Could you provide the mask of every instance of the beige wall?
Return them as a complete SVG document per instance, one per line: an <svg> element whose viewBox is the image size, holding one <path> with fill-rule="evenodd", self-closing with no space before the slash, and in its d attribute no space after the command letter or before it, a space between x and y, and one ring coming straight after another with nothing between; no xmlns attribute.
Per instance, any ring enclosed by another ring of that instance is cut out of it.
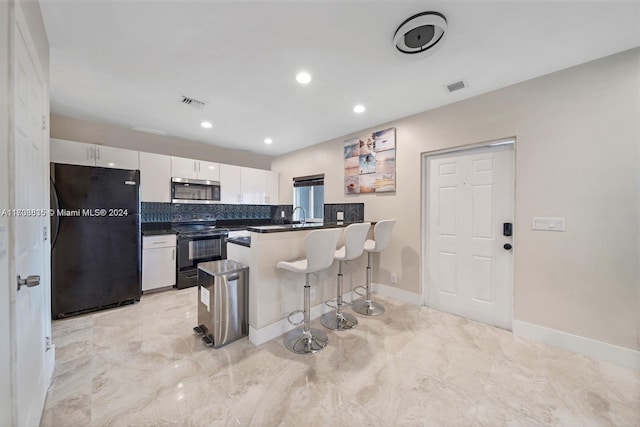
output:
<svg viewBox="0 0 640 427"><path fill-rule="evenodd" d="M197 159L261 169L270 169L272 157L241 150L236 150L213 146L205 143L177 138L170 136L163 136L136 131L129 129L101 123L76 119L54 114L51 114L51 138L63 139L97 144L148 152Z"/></svg>
<svg viewBox="0 0 640 427"><path fill-rule="evenodd" d="M271 169L280 172L280 203L292 203L291 180L293 176L325 173L325 202L330 203L365 202L365 220L398 218L392 246L382 254L377 280L389 284L391 272L398 274L398 287L420 294L421 242L421 153L513 136L517 137L514 254L515 260L514 319L637 350L640 319L640 166L640 49L635 49L457 103L361 131L274 159ZM350 137L393 126L397 128L397 193L347 196L343 195L343 141ZM566 232L533 232L530 225L532 216L565 216Z"/></svg>

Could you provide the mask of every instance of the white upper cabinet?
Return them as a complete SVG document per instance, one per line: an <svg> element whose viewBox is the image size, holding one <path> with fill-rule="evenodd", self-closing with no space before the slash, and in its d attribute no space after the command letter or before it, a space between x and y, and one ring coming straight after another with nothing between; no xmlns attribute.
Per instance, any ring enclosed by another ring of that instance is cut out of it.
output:
<svg viewBox="0 0 640 427"><path fill-rule="evenodd" d="M234 204L241 203L241 189L240 185L241 179L241 167L233 165L220 164L220 176L221 198L221 203L228 204Z"/></svg>
<svg viewBox="0 0 640 427"><path fill-rule="evenodd" d="M191 159L176 157L171 157L171 169L172 177L181 178L220 181L220 165L217 163Z"/></svg>
<svg viewBox="0 0 640 427"><path fill-rule="evenodd" d="M57 163L80 165L89 166L95 166L95 159L94 157L95 145L57 139L50 139L50 162Z"/></svg>
<svg viewBox="0 0 640 427"><path fill-rule="evenodd" d="M266 183L267 178L266 173L268 171L253 168L241 167L241 178L240 182L241 186L241 203L246 204L266 204L267 182Z"/></svg>
<svg viewBox="0 0 640 427"><path fill-rule="evenodd" d="M266 171L267 175L267 196L266 204L273 205L279 205L279 173L272 171Z"/></svg>
<svg viewBox="0 0 640 427"><path fill-rule="evenodd" d="M171 157L171 176L178 178L197 179L197 161L193 159L182 158L178 157Z"/></svg>
<svg viewBox="0 0 640 427"><path fill-rule="evenodd" d="M50 156L50 162L59 163L122 169L134 170L139 169L138 155L137 151L118 148L57 139L51 139Z"/></svg>
<svg viewBox="0 0 640 427"><path fill-rule="evenodd" d="M139 155L141 181L140 188L140 197L142 202L158 202L171 203L171 157L165 155L142 152Z"/></svg>
<svg viewBox="0 0 640 427"><path fill-rule="evenodd" d="M105 146L96 146L95 149L96 166L110 168L125 169L134 170L139 169L138 151Z"/></svg>
<svg viewBox="0 0 640 427"><path fill-rule="evenodd" d="M212 162L204 161L198 161L198 179L214 181L220 181L220 164Z"/></svg>

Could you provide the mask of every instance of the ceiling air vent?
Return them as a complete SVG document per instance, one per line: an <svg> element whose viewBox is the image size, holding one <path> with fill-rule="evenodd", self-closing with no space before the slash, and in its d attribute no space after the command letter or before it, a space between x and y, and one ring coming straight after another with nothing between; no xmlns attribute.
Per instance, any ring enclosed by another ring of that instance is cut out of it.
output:
<svg viewBox="0 0 640 427"><path fill-rule="evenodd" d="M447 85L447 88L449 92L452 92L465 88L466 86L463 80Z"/></svg>
<svg viewBox="0 0 640 427"><path fill-rule="evenodd" d="M201 109L206 106L206 102L201 100L196 99L188 96L182 95L180 98L179 102L182 104L189 106L196 109Z"/></svg>

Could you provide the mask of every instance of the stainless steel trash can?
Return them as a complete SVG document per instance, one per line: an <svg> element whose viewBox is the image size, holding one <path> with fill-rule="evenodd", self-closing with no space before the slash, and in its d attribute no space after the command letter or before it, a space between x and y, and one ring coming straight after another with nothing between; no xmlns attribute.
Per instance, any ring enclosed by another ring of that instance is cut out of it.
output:
<svg viewBox="0 0 640 427"><path fill-rule="evenodd" d="M248 281L249 267L232 260L220 260L202 263L198 264L198 326L194 328L195 332L201 335L206 344L218 348L230 343L248 334Z"/></svg>

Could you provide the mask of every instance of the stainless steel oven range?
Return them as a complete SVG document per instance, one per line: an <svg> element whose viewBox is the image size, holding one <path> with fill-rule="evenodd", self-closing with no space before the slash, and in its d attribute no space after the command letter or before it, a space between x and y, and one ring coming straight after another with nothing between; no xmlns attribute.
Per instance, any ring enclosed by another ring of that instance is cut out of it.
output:
<svg viewBox="0 0 640 427"><path fill-rule="evenodd" d="M191 222L187 223L174 224L173 228L177 233L177 267L176 288L181 289L197 285L198 264L203 262L219 260L227 258L226 242L228 235L228 230L223 228L216 228L215 223L205 222Z"/></svg>

